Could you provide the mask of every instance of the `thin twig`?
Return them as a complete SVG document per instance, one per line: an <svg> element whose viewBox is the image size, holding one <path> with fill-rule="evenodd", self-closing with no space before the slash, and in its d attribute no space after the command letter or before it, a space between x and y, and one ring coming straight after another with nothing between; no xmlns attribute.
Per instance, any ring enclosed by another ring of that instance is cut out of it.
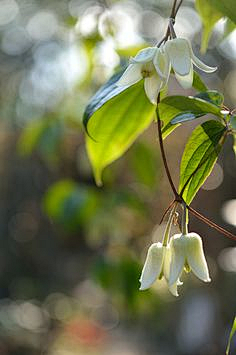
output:
<svg viewBox="0 0 236 355"><path fill-rule="evenodd" d="M189 211L191 213L196 217L204 222L219 232L223 234L227 237L235 241L236 241L236 236L230 232L221 227L201 214L197 211L192 208L193 207L187 206L187 208Z"/></svg>
<svg viewBox="0 0 236 355"><path fill-rule="evenodd" d="M178 0L174 0L171 11L170 18L172 21L171 20L171 24L173 27L175 20L175 18L179 9L181 5L183 0L181 0L176 9L177 1ZM160 47L162 43L167 41L171 33L170 27L170 23L169 23L167 28L166 33L162 39L158 42L156 46L159 47Z"/></svg>
<svg viewBox="0 0 236 355"><path fill-rule="evenodd" d="M173 18L176 16L176 11L175 7L176 9L177 0L174 0L171 11L171 13L170 17Z"/></svg>
<svg viewBox="0 0 236 355"><path fill-rule="evenodd" d="M175 12L174 17L175 18L178 12L180 7L182 4L183 0L180 0L180 1L177 7L176 8Z"/></svg>
<svg viewBox="0 0 236 355"><path fill-rule="evenodd" d="M171 176L167 161L165 153L162 135L161 126L161 122L158 110L158 105L160 101L160 95L159 93L157 100L157 107L156 112L158 128L159 143L160 145L161 154L163 162L167 176L169 182L172 190L175 196L176 201L180 201L180 197L176 189Z"/></svg>
<svg viewBox="0 0 236 355"><path fill-rule="evenodd" d="M162 223L166 215L176 201L177 200L173 200L166 209L163 214L159 223L160 225Z"/></svg>
<svg viewBox="0 0 236 355"><path fill-rule="evenodd" d="M170 35L172 39L176 38L176 34L174 28L174 24L175 20L172 18L170 18L169 21L169 25Z"/></svg>

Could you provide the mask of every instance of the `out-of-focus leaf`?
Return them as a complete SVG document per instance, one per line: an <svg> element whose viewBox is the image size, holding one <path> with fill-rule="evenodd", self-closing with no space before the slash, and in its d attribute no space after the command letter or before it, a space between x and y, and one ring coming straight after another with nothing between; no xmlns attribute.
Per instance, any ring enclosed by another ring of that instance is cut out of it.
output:
<svg viewBox="0 0 236 355"><path fill-rule="evenodd" d="M236 24L228 18L227 18L225 23L224 30L223 39L225 38L236 29Z"/></svg>
<svg viewBox="0 0 236 355"><path fill-rule="evenodd" d="M54 118L50 117L47 117L30 122L23 131L18 142L18 147L19 153L26 156L32 154L33 151L37 149L46 157L52 158L56 157L56 151L60 144L63 133L63 128L62 123Z"/></svg>
<svg viewBox="0 0 236 355"><path fill-rule="evenodd" d="M227 16L229 18L235 23L236 23L236 1L234 0L220 0L222 1L216 0L206 0L207 3L211 4L211 6L221 12L223 16Z"/></svg>
<svg viewBox="0 0 236 355"><path fill-rule="evenodd" d="M231 126L233 130L233 149L236 157L236 116L231 116L230 121Z"/></svg>
<svg viewBox="0 0 236 355"><path fill-rule="evenodd" d="M205 53L207 48L211 33L214 26L219 19L223 17L222 13L212 6L208 1L204 0L196 0L195 2L195 6L197 10L201 17L203 24L203 29L201 47L201 52Z"/></svg>
<svg viewBox="0 0 236 355"><path fill-rule="evenodd" d="M135 144L132 150L131 162L133 171L134 171L135 175L139 182L146 185L151 188L155 188L157 184L158 180L158 174L157 157L155 153L154 154L153 149L146 144L139 142Z"/></svg>
<svg viewBox="0 0 236 355"><path fill-rule="evenodd" d="M213 168L223 144L224 139L223 139L226 127L218 121L210 120L198 126L192 133L186 145L182 158L180 169L179 193L184 188L183 198L187 204L190 204L197 192L211 172Z"/></svg>
<svg viewBox="0 0 236 355"><path fill-rule="evenodd" d="M80 225L86 223L96 210L98 202L97 196L93 190L86 187L82 187L77 185L74 181L70 180L62 180L52 185L45 194L43 203L46 214L51 218L58 223L63 224L67 229L73 230Z"/></svg>
<svg viewBox="0 0 236 355"><path fill-rule="evenodd" d="M233 137L234 141L233 142L233 149L236 157L236 134L234 134Z"/></svg>
<svg viewBox="0 0 236 355"><path fill-rule="evenodd" d="M233 130L236 130L236 116L231 116L230 121L231 126Z"/></svg>
<svg viewBox="0 0 236 355"><path fill-rule="evenodd" d="M208 88L203 81L198 73L194 71L193 79L193 83L192 85L196 90L200 92L204 92L208 90Z"/></svg>
<svg viewBox="0 0 236 355"><path fill-rule="evenodd" d="M167 137L178 125L179 123L188 121L202 116L209 113L213 114L217 116L222 117L221 108L210 102L198 97L194 97L190 96L189 97L181 96L170 96L163 99L158 106L160 118L163 122L163 126L162 130L163 138Z"/></svg>
<svg viewBox="0 0 236 355"><path fill-rule="evenodd" d="M145 48L146 47L148 47L148 44L143 43L143 44L132 46L121 48L116 48L116 51L120 56L125 57L132 57L136 55L138 51L139 51Z"/></svg>
<svg viewBox="0 0 236 355"><path fill-rule="evenodd" d="M92 276L103 288L108 290L113 293L114 297L119 299L119 302L122 302L125 307L133 311L134 311L137 306L136 302L140 294L139 289L139 279L141 271L141 267L134 258L130 255L126 255L123 252L123 255L115 255L111 258L98 258L97 262L94 266L92 270Z"/></svg>
<svg viewBox="0 0 236 355"><path fill-rule="evenodd" d="M85 113L85 121L88 123L87 128L92 140L88 135L86 138L86 144L88 153L94 172L96 183L101 186L101 175L104 168L122 155L142 132L151 124L155 110L155 106L151 104L147 98L143 88L143 83L142 81L120 92L118 96L116 89L112 88L112 93L106 88L106 95L101 93L102 101L104 102L103 107L96 96L95 100L95 105L91 102Z"/></svg>
<svg viewBox="0 0 236 355"><path fill-rule="evenodd" d="M231 330L229 337L226 351L226 355L229 355L230 351L231 341L233 337L236 332L236 318L235 316L234 320Z"/></svg>

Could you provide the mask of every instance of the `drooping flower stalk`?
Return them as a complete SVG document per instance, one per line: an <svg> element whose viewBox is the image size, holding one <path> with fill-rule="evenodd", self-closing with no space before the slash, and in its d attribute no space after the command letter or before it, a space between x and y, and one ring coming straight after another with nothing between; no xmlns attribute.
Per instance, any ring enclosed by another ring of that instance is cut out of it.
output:
<svg viewBox="0 0 236 355"><path fill-rule="evenodd" d="M178 296L177 286L182 285L182 282L178 279L170 285L169 282L170 271L171 259L171 251L169 241L170 232L174 217L176 212L177 204L175 204L170 214L169 220L168 220L164 234L162 243L154 243L149 247L147 255L141 275L140 280L141 285L139 290L145 290L151 287L153 283L163 278L166 280L169 290L174 296Z"/></svg>

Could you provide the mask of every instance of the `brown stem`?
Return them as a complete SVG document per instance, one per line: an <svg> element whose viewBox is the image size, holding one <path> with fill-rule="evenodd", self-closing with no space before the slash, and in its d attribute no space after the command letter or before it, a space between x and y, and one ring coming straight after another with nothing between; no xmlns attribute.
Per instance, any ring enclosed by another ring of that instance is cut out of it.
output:
<svg viewBox="0 0 236 355"><path fill-rule="evenodd" d="M170 204L166 209L163 214L159 223L160 225L162 223L166 215L171 208L174 204L176 201L177 200L173 200Z"/></svg>
<svg viewBox="0 0 236 355"><path fill-rule="evenodd" d="M171 19L172 19L171 25L173 26L174 24L175 18L180 7L183 1L184 0L180 0L179 4L177 5L177 1L178 0L174 0L171 11L170 18ZM166 32L166 34L165 35L157 45L157 47L161 47L160 46L163 42L167 41L171 33L170 24L169 22ZM177 6L176 8L176 4Z"/></svg>
<svg viewBox="0 0 236 355"><path fill-rule="evenodd" d="M175 18L178 12L180 7L182 4L183 0L180 0L180 1L177 7L176 8L175 12L174 17Z"/></svg>
<svg viewBox="0 0 236 355"><path fill-rule="evenodd" d="M175 17L177 12L176 13L175 7L176 9L177 0L174 0L171 11L171 13L170 17L173 18Z"/></svg>
<svg viewBox="0 0 236 355"><path fill-rule="evenodd" d="M196 217L204 222L216 230L223 234L227 237L235 241L236 241L236 236L218 225L201 214L197 211L192 208L193 207L187 206L187 208L189 211L191 213Z"/></svg>
<svg viewBox="0 0 236 355"><path fill-rule="evenodd" d="M180 201L180 197L176 189L171 176L167 161L164 148L162 135L161 126L161 122L158 110L158 105L160 101L160 95L159 93L157 100L157 107L156 112L158 128L159 143L160 147L161 153L162 158L165 169L169 183L173 192L175 196L176 201Z"/></svg>

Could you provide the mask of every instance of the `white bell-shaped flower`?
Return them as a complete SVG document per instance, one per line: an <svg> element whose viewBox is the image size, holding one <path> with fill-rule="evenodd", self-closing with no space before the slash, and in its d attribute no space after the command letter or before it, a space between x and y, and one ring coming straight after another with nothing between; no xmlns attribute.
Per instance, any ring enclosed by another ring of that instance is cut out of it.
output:
<svg viewBox="0 0 236 355"><path fill-rule="evenodd" d="M201 70L207 73L212 73L218 68L214 67L211 67L207 65L194 55L191 44L187 39L179 38L175 38L166 42L164 46L164 50L167 54L172 67L175 73L176 78L182 87L186 89L192 87L193 77L193 64Z"/></svg>
<svg viewBox="0 0 236 355"><path fill-rule="evenodd" d="M171 255L170 246L164 246L159 242L151 245L148 251L145 263L141 274L140 281L141 285L139 290L145 290L152 286L155 281L160 280L164 277L168 284L170 268ZM169 291L174 295L178 297L177 286L183 284L179 280L175 280L177 281L170 286L169 287Z"/></svg>
<svg viewBox="0 0 236 355"><path fill-rule="evenodd" d="M134 84L143 79L144 79L144 87L146 94L149 99L151 103L156 104L158 95L160 91L164 88L168 80L170 70L169 68L170 64L168 59L162 48L152 47L148 47L138 52L136 56L130 60L130 64L129 65L117 83L118 86L126 86L128 87Z"/></svg>
<svg viewBox="0 0 236 355"><path fill-rule="evenodd" d="M171 261L169 279L169 286L174 285L181 276L184 269L188 272L192 270L197 277L205 282L210 282L209 272L203 249L202 241L200 236L195 233L189 233L185 235L183 234L177 234L172 237L170 242L171 256Z"/></svg>

